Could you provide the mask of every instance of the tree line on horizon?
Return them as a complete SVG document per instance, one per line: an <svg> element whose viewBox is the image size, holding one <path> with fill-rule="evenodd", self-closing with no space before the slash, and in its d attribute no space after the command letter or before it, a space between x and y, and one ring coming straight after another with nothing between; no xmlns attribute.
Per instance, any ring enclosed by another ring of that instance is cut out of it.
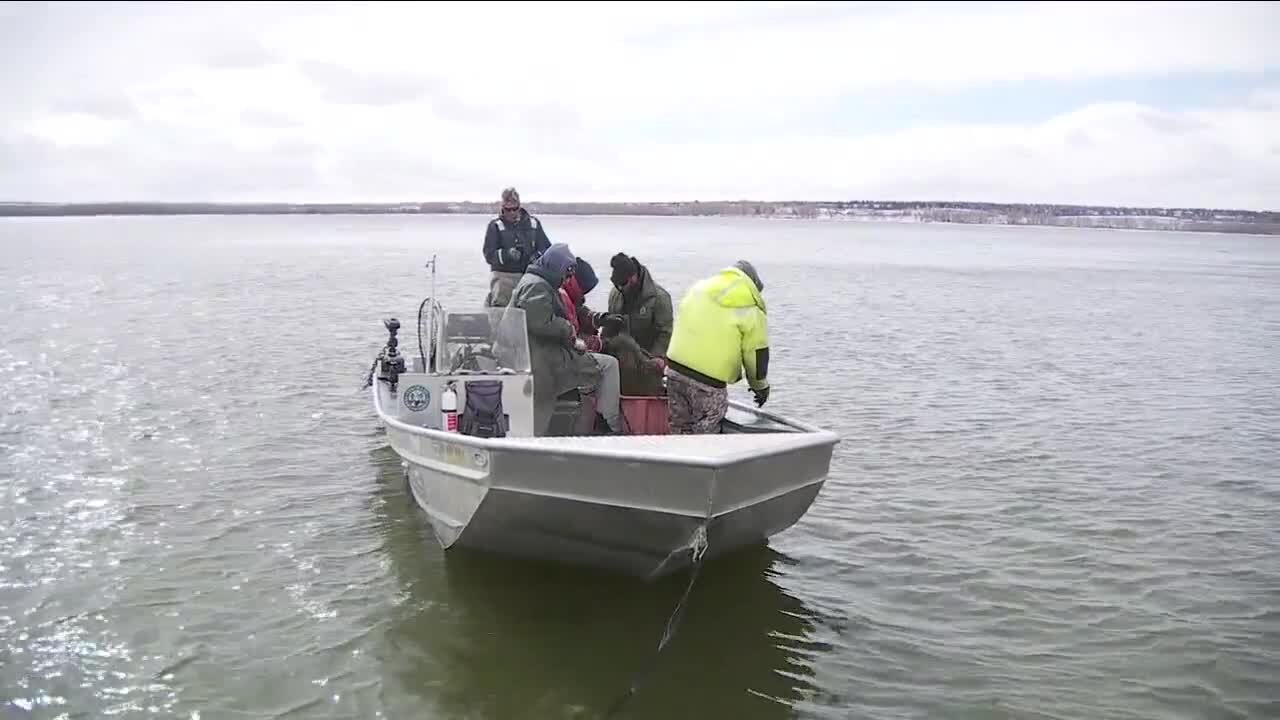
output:
<svg viewBox="0 0 1280 720"><path fill-rule="evenodd" d="M691 201L663 202L573 202L533 201L525 203L532 213L584 215L705 216L784 218L860 218L909 219L928 222L1134 227L1134 218L1158 218L1181 226L1166 229L1193 229L1280 234L1280 212L1231 209L946 201L895 201L869 200L821 201ZM265 203L125 202L79 203L0 203L0 217L43 216L240 214L497 214L499 202L441 201L390 203Z"/></svg>

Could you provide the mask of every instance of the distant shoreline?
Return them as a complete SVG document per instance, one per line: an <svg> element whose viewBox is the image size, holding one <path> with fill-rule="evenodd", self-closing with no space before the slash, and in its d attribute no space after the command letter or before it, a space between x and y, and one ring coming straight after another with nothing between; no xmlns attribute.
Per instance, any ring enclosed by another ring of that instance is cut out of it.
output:
<svg viewBox="0 0 1280 720"><path fill-rule="evenodd" d="M1280 212L1190 208L1173 208L925 201L768 201L693 201L628 203L526 202L531 212L555 215L699 217L747 217L767 219L791 219L1073 227L1280 235ZM318 215L423 214L496 215L499 203L451 202L360 203L173 203L143 202L54 203L0 202L0 217L176 216L181 215Z"/></svg>

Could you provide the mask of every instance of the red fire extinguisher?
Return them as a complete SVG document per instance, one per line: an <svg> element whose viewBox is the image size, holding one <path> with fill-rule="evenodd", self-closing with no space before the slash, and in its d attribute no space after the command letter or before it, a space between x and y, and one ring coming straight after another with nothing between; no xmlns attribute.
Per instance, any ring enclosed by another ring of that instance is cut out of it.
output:
<svg viewBox="0 0 1280 720"><path fill-rule="evenodd" d="M452 384L448 384L445 388L441 396L442 425L442 429L447 432L458 432L457 395Z"/></svg>

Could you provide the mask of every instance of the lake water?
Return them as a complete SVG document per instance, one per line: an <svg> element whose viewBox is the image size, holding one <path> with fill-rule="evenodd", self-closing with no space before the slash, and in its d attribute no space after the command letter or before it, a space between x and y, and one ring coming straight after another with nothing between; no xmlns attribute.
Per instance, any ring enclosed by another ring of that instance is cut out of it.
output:
<svg viewBox="0 0 1280 720"><path fill-rule="evenodd" d="M608 275L608 256L622 248L638 256L676 297L694 280L744 256L756 264L766 285L774 351L769 409L815 421L842 434L829 480L809 514L766 549L711 563L698 580L676 637L619 718L1280 718L1280 243L1275 238L1082 230L672 218L545 217L546 229ZM356 718L597 718L649 662L685 577L651 584L477 556L444 557L410 499L361 380L386 338L381 319L395 314L411 330L429 278L423 262L436 253L446 308L483 300L488 276L480 254L485 217L309 217L56 218L0 221L0 487L0 703L9 717Z"/></svg>

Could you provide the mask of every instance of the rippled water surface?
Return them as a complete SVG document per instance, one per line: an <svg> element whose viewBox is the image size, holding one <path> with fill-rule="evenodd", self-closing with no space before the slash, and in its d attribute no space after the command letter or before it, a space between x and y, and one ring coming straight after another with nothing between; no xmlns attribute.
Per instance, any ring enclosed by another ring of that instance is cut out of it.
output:
<svg viewBox="0 0 1280 720"><path fill-rule="evenodd" d="M770 409L814 420L842 434L828 483L808 515L764 550L714 562L699 579L676 637L619 718L1280 718L1280 243L1272 238L1126 232L720 220L547 217L547 230L604 270L613 251L633 251L676 296L693 280L744 255L756 263L766 284L775 352ZM405 491L400 465L377 427L361 378L386 337L380 319L395 314L410 328L428 281L423 261L437 253L447 308L484 298L483 217L347 217L101 218L0 221L0 482L0 705L15 717L597 718L649 661L685 578L647 585L479 556L444 557Z"/></svg>

